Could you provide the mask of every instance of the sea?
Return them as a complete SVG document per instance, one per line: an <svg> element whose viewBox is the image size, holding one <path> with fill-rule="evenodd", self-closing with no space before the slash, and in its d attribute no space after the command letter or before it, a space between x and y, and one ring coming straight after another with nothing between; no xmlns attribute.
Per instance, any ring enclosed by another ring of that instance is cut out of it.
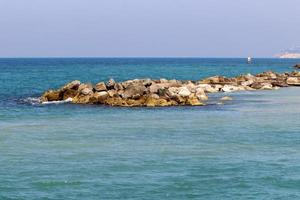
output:
<svg viewBox="0 0 300 200"><path fill-rule="evenodd" d="M292 87L269 91L252 91L210 95L210 100L206 106L196 107L136 108L125 108L96 105L53 104L49 105L38 104L36 100L45 90L58 88L73 80L95 83L112 78L117 81L140 78L194 80L199 80L209 76L220 75L229 77L250 73L254 74L269 70L277 72L294 71L293 66L300 61L295 59L253 59L253 64L247 64L244 58L82 58L0 58L0 200L13 200L41 199L50 200L72 200L127 199L138 200L169 199L173 200L194 199L214 200L219 199L300 199L300 88ZM231 96L234 100L219 104L219 98L225 95Z"/></svg>

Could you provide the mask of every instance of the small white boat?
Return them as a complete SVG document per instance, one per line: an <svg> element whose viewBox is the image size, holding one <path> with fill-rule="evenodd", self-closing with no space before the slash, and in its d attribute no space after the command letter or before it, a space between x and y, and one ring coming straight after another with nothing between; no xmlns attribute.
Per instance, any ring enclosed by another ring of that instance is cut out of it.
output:
<svg viewBox="0 0 300 200"><path fill-rule="evenodd" d="M252 58L250 57L247 58L247 63L250 64L252 63Z"/></svg>

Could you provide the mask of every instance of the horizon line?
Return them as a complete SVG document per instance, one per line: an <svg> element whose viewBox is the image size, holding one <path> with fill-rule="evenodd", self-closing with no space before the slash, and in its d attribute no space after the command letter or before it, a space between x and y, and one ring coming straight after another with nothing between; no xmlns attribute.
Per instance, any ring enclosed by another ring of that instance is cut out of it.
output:
<svg viewBox="0 0 300 200"><path fill-rule="evenodd" d="M118 58L122 59L129 58L135 59L156 58L164 58L168 59L168 58L187 59L245 59L249 57L245 56L247 57L215 57L187 56L15 56L1 57L0 55L0 59L70 59L75 58L82 59L86 59L90 58L91 59L95 58L110 59L114 59ZM252 57L250 58L259 59L283 59L283 58L273 57ZM284 58L284 59L288 59L290 58ZM295 59L296 58L292 58L290 59Z"/></svg>

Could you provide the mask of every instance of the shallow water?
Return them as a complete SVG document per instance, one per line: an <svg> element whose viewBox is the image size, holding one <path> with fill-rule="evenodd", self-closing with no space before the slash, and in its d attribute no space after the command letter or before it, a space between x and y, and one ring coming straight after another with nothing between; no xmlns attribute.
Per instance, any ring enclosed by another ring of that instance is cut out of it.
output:
<svg viewBox="0 0 300 200"><path fill-rule="evenodd" d="M196 80L207 76L219 74L230 76L248 72L255 73L270 69L281 72L294 70L290 67L299 61L295 60L259 59L252 65L245 65L242 59L18 59L0 59L0 199L300 199L300 193L300 88L286 88L274 91L263 91L230 93L234 100L221 105L214 104L203 107L137 108L117 108L102 106L87 106L66 104L52 105L33 105L25 101L29 97L36 97L50 87L57 87L72 79L95 82L113 77L117 80L146 77L157 78L161 77ZM211 99L219 99L219 95Z"/></svg>

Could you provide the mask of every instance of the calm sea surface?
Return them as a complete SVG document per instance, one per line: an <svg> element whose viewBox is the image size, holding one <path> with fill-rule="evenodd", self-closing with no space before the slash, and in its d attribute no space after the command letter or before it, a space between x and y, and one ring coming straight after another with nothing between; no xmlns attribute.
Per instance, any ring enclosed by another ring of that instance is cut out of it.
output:
<svg viewBox="0 0 300 200"><path fill-rule="evenodd" d="M137 78L200 79L208 76L217 75L233 76L245 73L256 73L268 70L280 72L293 70L292 66L300 60L256 59L252 65L245 64L245 59L153 59L116 58L106 59L94 58L78 59L74 58L64 59L48 59L0 59L0 199L78 199L82 200L105 199L170 199L174 200L191 199L300 199L300 88L290 88L273 91L263 91L232 93L234 100L223 105L212 103L205 107L135 108L116 108L101 106L89 106L65 104L55 105L33 105L29 98L37 97L45 90L58 87L69 81L77 79L82 81L95 83L112 78L118 81ZM211 99L216 99L223 94L212 95Z"/></svg>

